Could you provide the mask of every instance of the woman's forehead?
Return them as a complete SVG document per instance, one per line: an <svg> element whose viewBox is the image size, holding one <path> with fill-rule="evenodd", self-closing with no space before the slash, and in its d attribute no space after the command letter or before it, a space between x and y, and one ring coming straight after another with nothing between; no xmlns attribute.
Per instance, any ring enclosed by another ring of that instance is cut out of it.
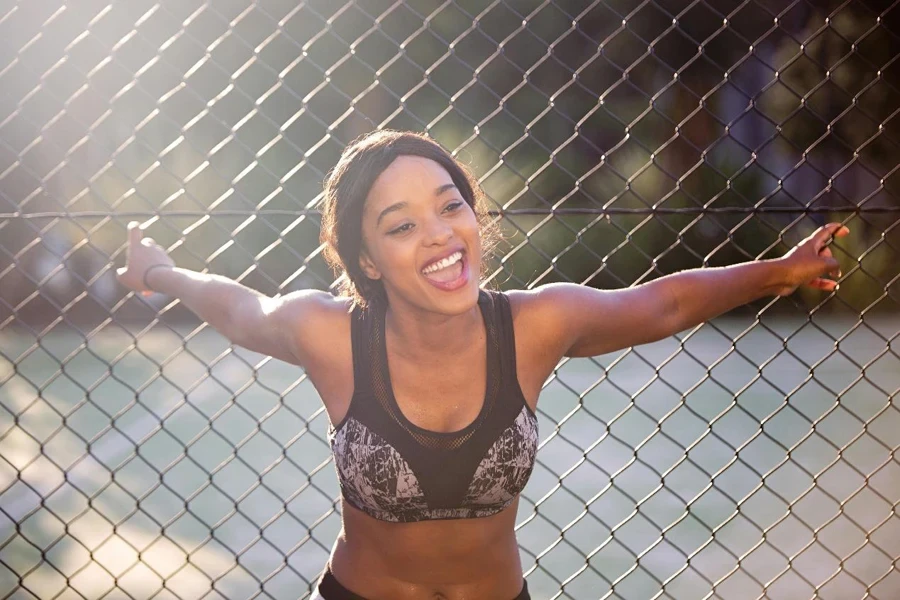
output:
<svg viewBox="0 0 900 600"><path fill-rule="evenodd" d="M437 189L448 184L454 184L452 178L445 168L438 163L430 159L418 156L408 156L404 155L397 158L380 174L373 184L367 196L365 210L375 210L382 204L413 199L417 197L431 197Z"/></svg>

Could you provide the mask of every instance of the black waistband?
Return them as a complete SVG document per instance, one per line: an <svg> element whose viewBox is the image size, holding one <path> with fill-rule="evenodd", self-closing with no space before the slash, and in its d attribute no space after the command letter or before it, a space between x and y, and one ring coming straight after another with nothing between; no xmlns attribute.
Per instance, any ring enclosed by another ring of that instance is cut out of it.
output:
<svg viewBox="0 0 900 600"><path fill-rule="evenodd" d="M345 588L333 575L329 569L326 569L318 585L317 590L320 597L324 600L366 600L365 598Z"/></svg>
<svg viewBox="0 0 900 600"><path fill-rule="evenodd" d="M329 569L326 569L317 587L317 595L314 595L312 600L317 600L320 598L323 600L366 600L366 598L355 593L344 587L333 575ZM527 582L523 580L523 588L517 596L512 600L530 600L530 596L527 588Z"/></svg>

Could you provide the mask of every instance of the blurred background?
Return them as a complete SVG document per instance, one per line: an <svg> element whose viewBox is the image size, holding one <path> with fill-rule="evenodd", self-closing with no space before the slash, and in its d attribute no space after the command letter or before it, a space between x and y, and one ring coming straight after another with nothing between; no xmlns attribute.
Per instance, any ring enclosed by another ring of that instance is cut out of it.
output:
<svg viewBox="0 0 900 600"><path fill-rule="evenodd" d="M142 221L181 267L225 275L270 295L335 285L318 243L322 182L348 142L379 127L427 132L477 175L505 234L486 280L501 290L568 280L602 288L629 287L679 270L779 256L826 221L842 221L852 232L831 246L844 271L839 293L806 290L784 299L767 298L667 340L601 357L563 361L541 395L539 463L521 502L518 529L524 567L534 598L895 598L900 596L900 420L898 164L900 137L900 2L885 0L323 1L173 0L6 0L0 11L0 595L27 598L293 598L307 596L341 525L336 483L325 439L327 420L317 395L300 369L233 347L170 296L135 297L116 283L129 220Z"/></svg>

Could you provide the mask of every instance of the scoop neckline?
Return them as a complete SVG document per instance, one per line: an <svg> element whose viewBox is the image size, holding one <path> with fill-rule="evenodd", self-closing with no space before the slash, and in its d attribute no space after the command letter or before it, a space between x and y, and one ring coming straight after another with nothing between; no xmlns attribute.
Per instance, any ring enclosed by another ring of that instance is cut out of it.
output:
<svg viewBox="0 0 900 600"><path fill-rule="evenodd" d="M389 405L396 414L402 426L412 431L432 437L458 437L468 433L480 424L493 401L492 395L495 373L491 366L497 357L493 355L495 344L491 343L492 331L486 306L489 295L483 290L479 290L478 304L485 327L486 337L485 359L486 363L486 383L484 396L480 411L470 423L458 430L447 432L435 431L421 427L408 419L399 406L395 396L388 361L386 335L386 305L379 310L377 323L380 329L380 349L380 368L385 385Z"/></svg>

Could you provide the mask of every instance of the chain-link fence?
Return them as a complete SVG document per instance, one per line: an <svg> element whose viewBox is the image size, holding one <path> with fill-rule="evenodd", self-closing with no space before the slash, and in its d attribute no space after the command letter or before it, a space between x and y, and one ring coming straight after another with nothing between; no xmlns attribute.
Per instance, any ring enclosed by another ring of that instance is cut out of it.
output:
<svg viewBox="0 0 900 600"><path fill-rule="evenodd" d="M603 356L562 362L541 395L539 461L521 500L517 531L528 584L535 598L878 598L900 598L900 418L898 168L900 75L897 0L398 1L194 0L18 1L0 7L0 595L18 598L294 598L308 595L340 527L337 485L325 437L327 418L313 387L297 368L231 346L170 297L137 298L116 285L128 220L152 221L149 232L181 266L230 276L269 295L333 284L317 241L322 180L350 139L379 127L425 131L473 168L507 234L490 277L500 287L523 287L564 280L602 287L630 286L675 270L777 256L826 220L842 220L853 232L832 246L845 272L837 293L809 292L758 303L664 341Z"/></svg>

